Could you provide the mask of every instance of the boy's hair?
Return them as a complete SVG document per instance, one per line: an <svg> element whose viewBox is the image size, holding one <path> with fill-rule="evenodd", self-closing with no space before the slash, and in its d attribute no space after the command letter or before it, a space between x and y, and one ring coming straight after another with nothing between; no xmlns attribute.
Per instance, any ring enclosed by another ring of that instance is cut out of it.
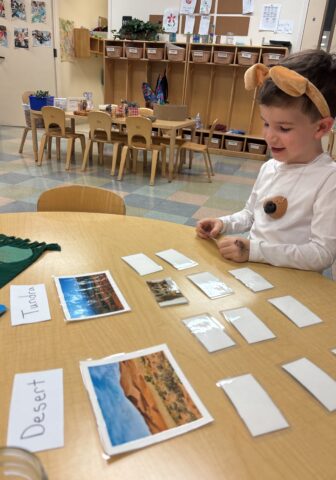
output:
<svg viewBox="0 0 336 480"><path fill-rule="evenodd" d="M290 55L279 64L297 72L306 78L318 88L327 101L332 117L336 117L336 55L328 53L322 50L307 50ZM261 86L258 95L258 103L267 106L285 107L288 106L297 106L305 114L309 116L314 121L320 119L321 115L316 107L306 95L299 97L293 97L287 94L278 88L269 77Z"/></svg>

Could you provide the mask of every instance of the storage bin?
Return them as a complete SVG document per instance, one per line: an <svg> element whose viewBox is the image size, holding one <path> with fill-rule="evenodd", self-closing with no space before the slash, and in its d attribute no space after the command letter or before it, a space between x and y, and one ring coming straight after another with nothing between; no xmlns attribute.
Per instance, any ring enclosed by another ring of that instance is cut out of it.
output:
<svg viewBox="0 0 336 480"><path fill-rule="evenodd" d="M208 50L194 50L190 53L192 53L192 58L193 62L198 63L205 63L209 62L210 58L210 51Z"/></svg>
<svg viewBox="0 0 336 480"><path fill-rule="evenodd" d="M262 54L262 62L266 65L277 65L285 56L284 54L276 53L266 53Z"/></svg>
<svg viewBox="0 0 336 480"><path fill-rule="evenodd" d="M252 65L256 63L258 59L259 53L255 52L242 51L238 53L238 64L243 65Z"/></svg>
<svg viewBox="0 0 336 480"><path fill-rule="evenodd" d="M168 47L167 52L167 56L168 60L173 61L184 61L185 57L185 48L181 47L175 47L177 48L172 47Z"/></svg>
<svg viewBox="0 0 336 480"><path fill-rule="evenodd" d="M126 47L126 57L132 59L138 59L142 58L142 53L143 49L144 48L140 47L128 46L130 47Z"/></svg>
<svg viewBox="0 0 336 480"><path fill-rule="evenodd" d="M44 106L53 106L54 104L54 96L42 97L37 97L33 95L29 95L29 99L31 111L32 110L40 111Z"/></svg>
<svg viewBox="0 0 336 480"><path fill-rule="evenodd" d="M162 48L152 47L148 47L146 50L146 55L148 59L155 60L162 60L163 58L163 53L164 49Z"/></svg>
<svg viewBox="0 0 336 480"><path fill-rule="evenodd" d="M210 148L212 148L219 149L221 146L221 139L216 137L213 137L209 143L209 139L208 138L206 142L208 146Z"/></svg>
<svg viewBox="0 0 336 480"><path fill-rule="evenodd" d="M120 58L122 54L122 47L120 46L106 46L106 55L109 57L116 58Z"/></svg>
<svg viewBox="0 0 336 480"><path fill-rule="evenodd" d="M221 64L230 64L233 62L234 56L234 52L222 51L214 51L214 63Z"/></svg>
<svg viewBox="0 0 336 480"><path fill-rule="evenodd" d="M242 151L243 145L243 141L231 139L225 139L225 149L233 151Z"/></svg>
<svg viewBox="0 0 336 480"><path fill-rule="evenodd" d="M248 152L251 153L260 154L264 154L266 150L266 144L262 144L250 142L248 142Z"/></svg>

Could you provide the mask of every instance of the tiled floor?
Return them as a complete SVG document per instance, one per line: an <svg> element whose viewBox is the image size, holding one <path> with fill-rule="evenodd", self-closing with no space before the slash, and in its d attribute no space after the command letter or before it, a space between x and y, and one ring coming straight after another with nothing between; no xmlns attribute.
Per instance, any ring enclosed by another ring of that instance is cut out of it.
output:
<svg viewBox="0 0 336 480"><path fill-rule="evenodd" d="M187 168L171 183L157 174L155 186L149 187L149 172L133 174L126 173L123 181L119 182L109 174L111 149L106 145L105 167L98 166L96 155L85 173L80 172L80 160L78 155L69 172L64 171L64 150L61 162L57 162L54 151L51 161L45 158L42 167L36 166L32 156L31 134L29 132L22 155L18 153L22 132L22 128L8 127L0 127L0 212L35 211L37 199L43 190L65 183L87 184L111 189L123 196L126 204L127 214L165 220L194 226L198 219L208 216L216 216L230 213L239 209L245 204L261 165L259 161L213 155L212 160L216 175L212 183L208 183L201 158L195 156L191 171Z"/></svg>

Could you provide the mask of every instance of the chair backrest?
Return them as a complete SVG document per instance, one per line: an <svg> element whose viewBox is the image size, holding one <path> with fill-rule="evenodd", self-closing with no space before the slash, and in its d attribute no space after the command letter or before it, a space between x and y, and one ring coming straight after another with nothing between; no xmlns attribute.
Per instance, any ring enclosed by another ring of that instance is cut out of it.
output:
<svg viewBox="0 0 336 480"><path fill-rule="evenodd" d="M152 141L152 123L150 119L144 117L138 116L133 117L126 117L126 123L128 139L128 145L136 148L139 141L139 139L144 140L146 145L146 148L150 148Z"/></svg>
<svg viewBox="0 0 336 480"><path fill-rule="evenodd" d="M153 109L144 107L140 107L139 110L139 112L140 116L149 117L154 115L154 113Z"/></svg>
<svg viewBox="0 0 336 480"><path fill-rule="evenodd" d="M65 120L65 112L61 109L57 107L51 106L44 106L41 110L44 123L46 131L49 132L56 128L54 127L59 127L61 135L65 136L66 131Z"/></svg>
<svg viewBox="0 0 336 480"><path fill-rule="evenodd" d="M117 194L110 190L96 187L80 185L64 185L47 190L42 193L39 198L37 204L37 211L67 211L78 212L101 213L107 213L124 215L126 211L124 200Z"/></svg>
<svg viewBox="0 0 336 480"><path fill-rule="evenodd" d="M22 103L27 104L29 104L29 96L34 94L36 92L32 91L25 91L24 93L23 91L22 98Z"/></svg>
<svg viewBox="0 0 336 480"><path fill-rule="evenodd" d="M212 140L213 134L215 130L215 128L218 122L218 121L217 117L213 122L210 128L208 140L209 145L211 141Z"/></svg>
<svg viewBox="0 0 336 480"><path fill-rule="evenodd" d="M97 139L101 139L106 138L107 141L111 141L112 119L110 114L103 112L93 111L88 113L88 121L90 128L90 134L92 140Z"/></svg>

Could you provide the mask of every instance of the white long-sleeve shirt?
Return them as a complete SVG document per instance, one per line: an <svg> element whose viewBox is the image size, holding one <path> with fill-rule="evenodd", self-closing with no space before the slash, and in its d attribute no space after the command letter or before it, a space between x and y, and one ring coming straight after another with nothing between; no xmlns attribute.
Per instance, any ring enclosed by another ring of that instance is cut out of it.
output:
<svg viewBox="0 0 336 480"><path fill-rule="evenodd" d="M266 162L261 169L250 196L243 210L231 215L220 217L224 224L223 232L230 234L242 233L249 230L250 247L249 260L255 262L267 263L278 266L289 267L306 270L321 271L331 265L336 257L336 164L329 155L324 153L308 164L285 164L273 159ZM283 217L276 219L265 213L263 207L264 201L276 196L282 196L287 198L288 204L287 210Z"/></svg>

